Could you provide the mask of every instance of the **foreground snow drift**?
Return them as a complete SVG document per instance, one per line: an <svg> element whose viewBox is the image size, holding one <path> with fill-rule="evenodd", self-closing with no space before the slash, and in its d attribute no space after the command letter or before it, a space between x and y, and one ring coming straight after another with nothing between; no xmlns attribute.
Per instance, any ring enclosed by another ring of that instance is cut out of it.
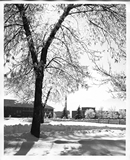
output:
<svg viewBox="0 0 130 160"><path fill-rule="evenodd" d="M46 123L41 125L41 135L39 139L38 139L34 137L29 133L30 131L31 125L31 121L27 119L19 120L20 124L15 122L11 119L13 125L9 125L9 120L5 120L4 135L4 151L5 155L27 155L31 156L38 155L90 155L125 155L125 126L118 126L120 125L112 126L96 125L88 123L88 125L81 122L79 123L72 123L67 122L61 123L52 122ZM8 126L6 122L7 122L8 121ZM17 121L17 119L14 120Z"/></svg>

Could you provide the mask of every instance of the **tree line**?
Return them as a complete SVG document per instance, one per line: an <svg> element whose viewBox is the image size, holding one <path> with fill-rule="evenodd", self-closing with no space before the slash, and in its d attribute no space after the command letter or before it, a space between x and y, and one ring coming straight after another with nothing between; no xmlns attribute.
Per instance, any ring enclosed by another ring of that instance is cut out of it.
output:
<svg viewBox="0 0 130 160"><path fill-rule="evenodd" d="M94 111L93 109L87 109L83 112L79 106L73 118L76 119L126 119L126 110L124 109L120 109L119 111L115 111L115 108L113 107L109 108L108 111L103 110L103 107L99 108L99 109ZM67 110L65 106L63 110L60 118L69 119L70 117L70 115ZM56 114L55 117L53 118L56 118Z"/></svg>

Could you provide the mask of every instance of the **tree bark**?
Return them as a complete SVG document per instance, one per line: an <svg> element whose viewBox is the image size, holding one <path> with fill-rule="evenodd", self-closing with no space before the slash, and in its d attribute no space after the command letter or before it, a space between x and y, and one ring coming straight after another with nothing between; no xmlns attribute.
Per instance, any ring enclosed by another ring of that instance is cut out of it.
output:
<svg viewBox="0 0 130 160"><path fill-rule="evenodd" d="M42 90L43 74L43 68L42 66L39 70L39 67L36 73L36 77L35 88L35 97L34 104L33 117L31 129L31 134L38 138L40 137L40 125L41 121L42 109Z"/></svg>

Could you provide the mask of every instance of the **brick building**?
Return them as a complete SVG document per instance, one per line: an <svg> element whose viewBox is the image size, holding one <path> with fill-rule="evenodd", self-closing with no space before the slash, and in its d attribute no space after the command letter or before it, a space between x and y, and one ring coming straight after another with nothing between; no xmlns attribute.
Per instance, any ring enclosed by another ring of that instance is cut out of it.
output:
<svg viewBox="0 0 130 160"><path fill-rule="evenodd" d="M30 103L19 103L14 100L6 99L4 99L4 117L10 117L8 116L15 117L32 117L33 115L33 103L29 104ZM45 112L47 116L49 114L50 112L53 117L54 108L48 105L45 106Z"/></svg>

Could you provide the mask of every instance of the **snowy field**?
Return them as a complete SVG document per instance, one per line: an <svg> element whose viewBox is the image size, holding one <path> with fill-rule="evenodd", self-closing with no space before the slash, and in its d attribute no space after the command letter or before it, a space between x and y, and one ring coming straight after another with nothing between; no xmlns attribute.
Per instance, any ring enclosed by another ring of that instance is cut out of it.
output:
<svg viewBox="0 0 130 160"><path fill-rule="evenodd" d="M125 156L125 133L126 135L125 125L103 124L83 122L62 122L50 121L52 120L47 121L43 124L41 124L41 131L40 138L38 139L34 137L30 134L31 122L31 118L10 118L4 120L4 154L8 156L13 155L42 156L57 155L55 156L66 155L72 156L79 155L87 156L91 155L95 155L103 156L101 155L110 156Z"/></svg>

